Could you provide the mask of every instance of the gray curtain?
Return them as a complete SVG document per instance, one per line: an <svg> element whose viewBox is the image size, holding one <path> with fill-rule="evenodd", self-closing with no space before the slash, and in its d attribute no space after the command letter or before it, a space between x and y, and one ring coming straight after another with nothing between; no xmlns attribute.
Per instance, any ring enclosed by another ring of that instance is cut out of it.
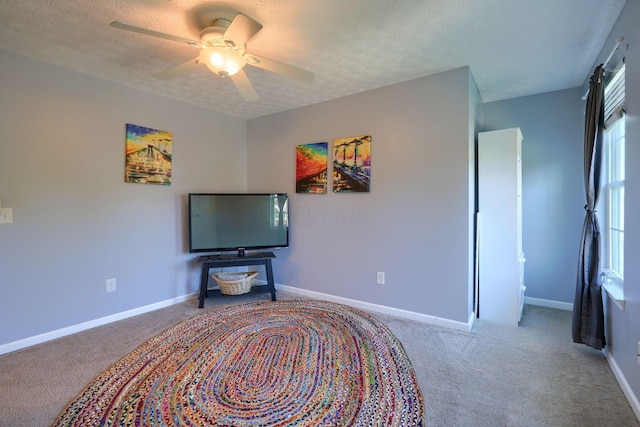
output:
<svg viewBox="0 0 640 427"><path fill-rule="evenodd" d="M584 147L584 181L586 194L585 217L580 248L577 279L573 313L572 336L574 342L581 343L598 350L605 346L603 305L601 289L600 272L600 232L595 208L598 201L602 163L602 151L604 116L604 70L601 64L595 71L590 80L590 85L585 114Z"/></svg>

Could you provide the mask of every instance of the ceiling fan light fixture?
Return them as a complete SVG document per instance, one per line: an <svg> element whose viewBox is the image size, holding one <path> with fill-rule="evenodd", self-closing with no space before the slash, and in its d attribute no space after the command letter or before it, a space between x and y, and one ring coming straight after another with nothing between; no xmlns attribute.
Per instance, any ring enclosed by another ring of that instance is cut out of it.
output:
<svg viewBox="0 0 640 427"><path fill-rule="evenodd" d="M155 79L166 80L190 70L202 67L198 64L205 64L209 70L224 78L229 77L245 101L256 101L259 97L243 69L246 64L287 77L309 83L313 81L314 73L271 59L253 55L246 52L247 42L262 29L262 24L241 13L237 13L232 21L221 18L214 20L212 25L200 30L200 41L193 40L115 21L109 24L113 27L145 35L181 43L200 48L199 56L153 75Z"/></svg>
<svg viewBox="0 0 640 427"><path fill-rule="evenodd" d="M231 76L235 74L246 65L246 61L244 57L235 51L221 47L213 47L203 49L200 54L200 61L206 64L209 69L215 73L223 77Z"/></svg>

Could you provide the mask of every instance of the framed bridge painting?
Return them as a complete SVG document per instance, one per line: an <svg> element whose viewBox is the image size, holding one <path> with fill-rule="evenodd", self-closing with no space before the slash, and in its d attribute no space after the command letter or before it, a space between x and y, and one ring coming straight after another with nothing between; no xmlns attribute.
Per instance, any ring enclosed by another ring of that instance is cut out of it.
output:
<svg viewBox="0 0 640 427"><path fill-rule="evenodd" d="M131 183L154 184L165 185L167 186L171 184L172 163L172 133L131 124L126 124L125 182Z"/></svg>
<svg viewBox="0 0 640 427"><path fill-rule="evenodd" d="M327 175L328 163L328 142L318 142L320 143L304 144L296 146L296 193L327 194L327 183L328 179Z"/></svg>
<svg viewBox="0 0 640 427"><path fill-rule="evenodd" d="M333 175L332 184L333 192L337 193L356 192L370 192L371 164L371 135L362 135L353 137L334 139L333 144Z"/></svg>

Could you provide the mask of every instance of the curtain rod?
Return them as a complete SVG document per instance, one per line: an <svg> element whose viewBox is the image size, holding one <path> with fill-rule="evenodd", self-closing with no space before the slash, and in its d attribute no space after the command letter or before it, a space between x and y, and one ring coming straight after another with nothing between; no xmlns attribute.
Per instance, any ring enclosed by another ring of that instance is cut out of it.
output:
<svg viewBox="0 0 640 427"><path fill-rule="evenodd" d="M616 43L612 50L605 61L603 66L605 70L609 62L620 45L624 40L624 37L620 36L616 37ZM587 92L583 95L582 100L586 100L588 96L589 92L589 89L587 89Z"/></svg>
<svg viewBox="0 0 640 427"><path fill-rule="evenodd" d="M617 37L616 38L616 43L614 47L604 63L605 70L609 62L621 43L624 41L624 37L620 36L619 36Z"/></svg>

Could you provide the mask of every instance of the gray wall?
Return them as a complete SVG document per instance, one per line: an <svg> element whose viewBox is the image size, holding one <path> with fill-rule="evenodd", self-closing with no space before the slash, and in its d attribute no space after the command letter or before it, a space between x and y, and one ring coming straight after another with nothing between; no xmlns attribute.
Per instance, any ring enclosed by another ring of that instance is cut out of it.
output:
<svg viewBox="0 0 640 427"><path fill-rule="evenodd" d="M246 189L246 121L217 114L0 51L0 195L4 206L13 208L13 224L0 224L0 345L194 292L200 279L192 255L186 254L185 228L186 194L191 191L242 191ZM169 187L124 183L125 123L131 123L173 132L173 183ZM117 278L117 292L105 293L105 280Z"/></svg>
<svg viewBox="0 0 640 427"><path fill-rule="evenodd" d="M470 128L476 102L469 99L470 87L475 85L467 67L311 106L248 121L248 184L250 191L275 190L291 192L292 244L290 249L278 252L276 281L287 285L463 322L469 320L470 252L470 170L474 130ZM295 149L298 144L314 143L363 134L372 134L372 176L370 193L312 194L295 194ZM386 272L386 285L376 285L376 271Z"/></svg>
<svg viewBox="0 0 640 427"><path fill-rule="evenodd" d="M583 153L584 102L580 97L585 93L579 88L483 104L480 128L484 131L515 127L520 127L523 135L522 155L523 167L523 251L527 260L525 264L525 275L526 297L536 298L572 304L574 300L579 243L584 216Z"/></svg>

